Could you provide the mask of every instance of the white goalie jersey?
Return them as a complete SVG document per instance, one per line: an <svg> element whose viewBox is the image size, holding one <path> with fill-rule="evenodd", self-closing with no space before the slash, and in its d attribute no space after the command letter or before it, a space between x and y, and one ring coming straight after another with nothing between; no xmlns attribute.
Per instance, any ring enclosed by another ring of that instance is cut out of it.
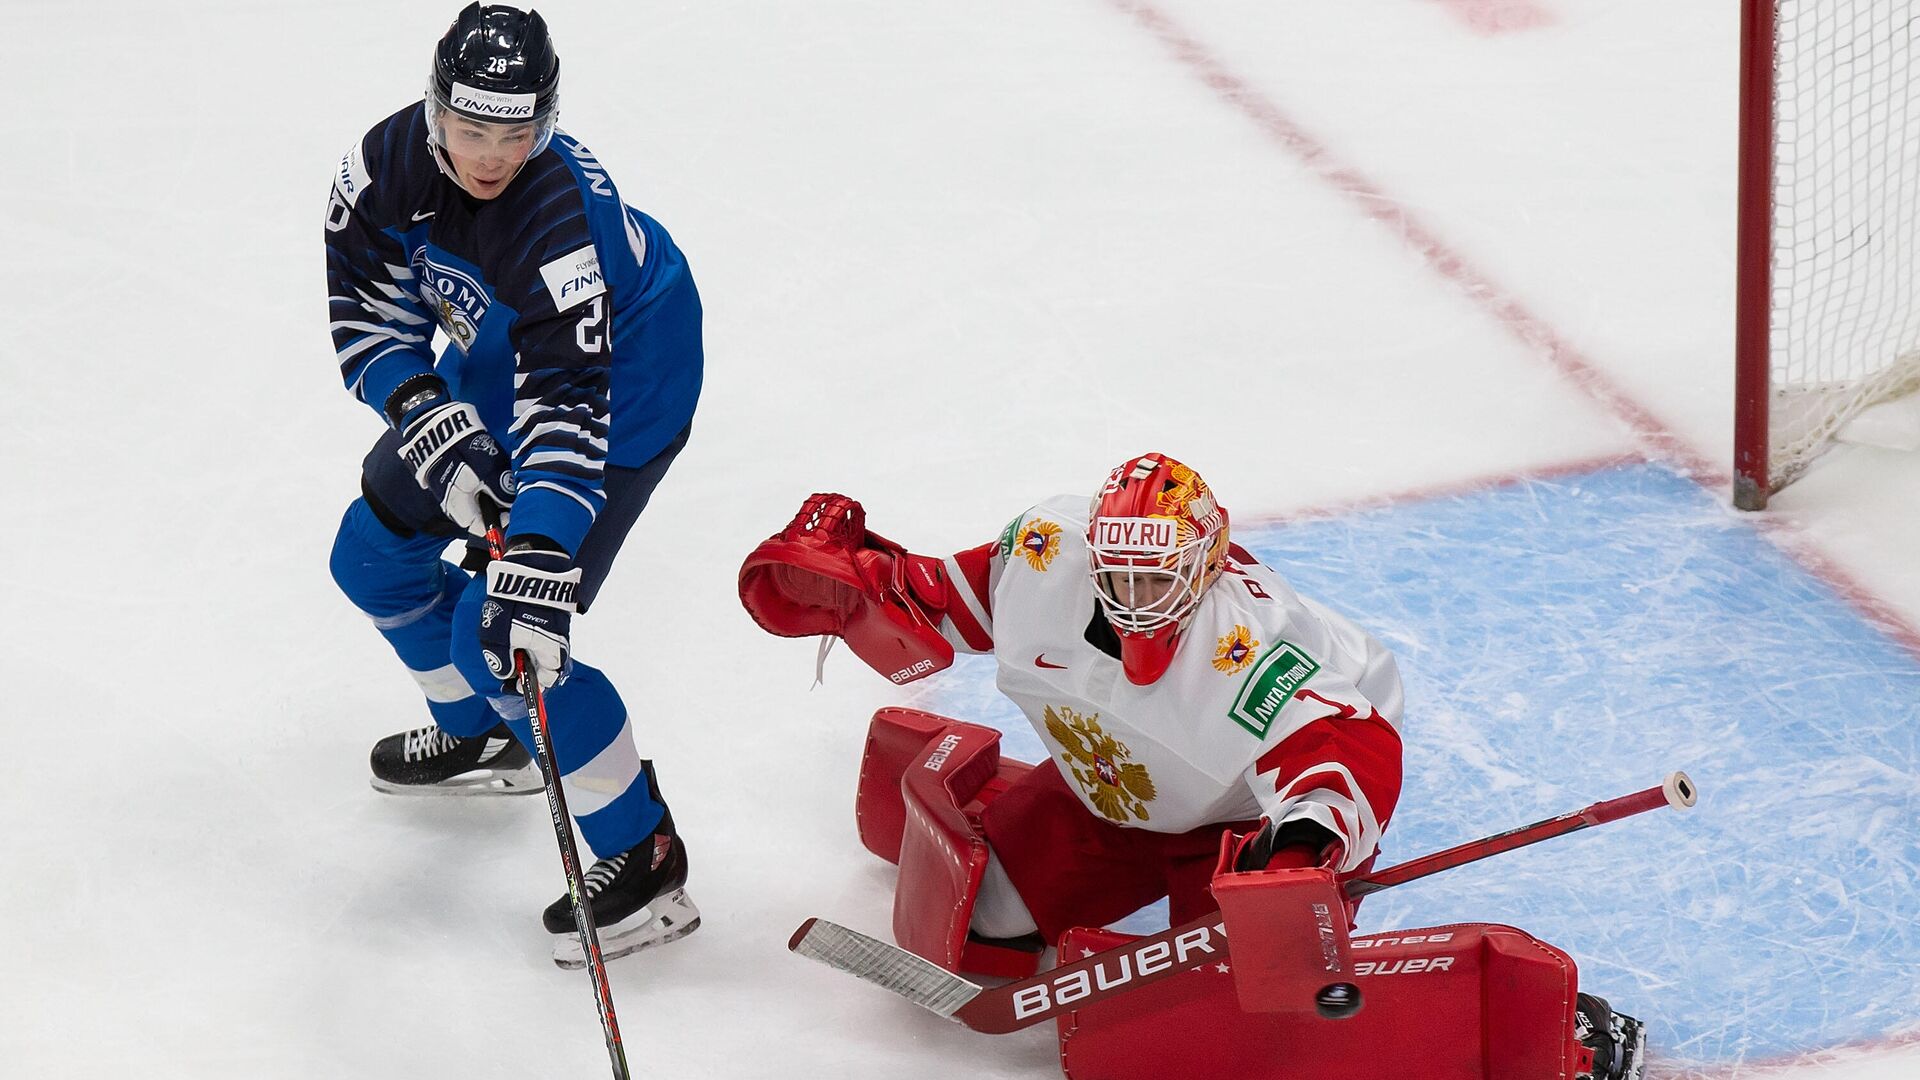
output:
<svg viewBox="0 0 1920 1080"><path fill-rule="evenodd" d="M1236 547L1223 575L1203 596L1164 675L1148 686L1128 681L1091 589L1086 533L1091 500L1081 494L1048 498L1011 523L997 542L950 557L947 568L956 594L940 629L958 649L997 656L997 687L1022 709L1064 778L1090 811L1120 826L1170 833L1265 817L1277 824L1308 818L1344 840L1339 871L1351 871L1373 855L1399 792L1402 686L1393 657L1378 641L1338 614L1296 593L1281 577Z"/></svg>

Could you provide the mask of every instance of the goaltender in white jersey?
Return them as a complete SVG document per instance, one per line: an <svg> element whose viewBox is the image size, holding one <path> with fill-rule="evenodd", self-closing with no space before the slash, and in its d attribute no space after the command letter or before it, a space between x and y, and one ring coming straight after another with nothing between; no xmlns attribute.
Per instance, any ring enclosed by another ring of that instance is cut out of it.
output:
<svg viewBox="0 0 1920 1080"><path fill-rule="evenodd" d="M994 541L943 559L920 556L866 530L864 509L843 495L816 495L742 566L740 596L754 618L776 635L839 635L867 664L901 684L947 667L957 649L996 656L998 688L1022 709L1050 753L1034 766L1000 757L998 731L902 706L879 709L868 727L855 810L863 844L896 866L893 931L901 947L942 968L1015 979L1031 975L1052 943L1063 972L1028 987L1074 1008L1060 1017L1061 1064L1067 1074L1139 1079L1196 1075L1272 1080L1301 1076L1565 1076L1580 1080L1640 1080L1645 1026L1578 989L1572 957L1510 926L1468 923L1367 942L1433 949L1374 974L1425 972L1417 978L1371 978L1361 985L1325 982L1332 970L1368 974L1375 958L1340 968L1356 903L1341 882L1366 876L1400 794L1402 688L1394 659L1376 639L1291 586L1230 541L1228 515L1193 469L1157 453L1119 465L1096 495L1051 497L1022 514ZM1233 963L1207 963L1121 997L1129 978L1171 970L1166 939L1127 947L1111 971L1097 960L1117 937L1103 928L1166 896L1169 922L1230 933Z"/></svg>
<svg viewBox="0 0 1920 1080"><path fill-rule="evenodd" d="M1379 642L1335 612L1298 595L1281 577L1229 541L1228 514L1194 470L1162 454L1147 454L1119 465L1096 495L1052 497L1019 516L993 541L942 559L918 555L867 530L861 504L841 495L813 495L789 525L750 554L739 578L742 602L764 629L786 636L832 634L896 684L912 681L950 665L955 649L996 655L998 688L1019 705L1051 753L1048 761L1007 771L958 817L990 850L977 898L934 891L911 901L935 919L971 904L971 930L983 938L1056 937L1068 927L1105 925L1165 896L1175 923L1212 911L1209 887L1225 833L1267 828L1234 859L1242 870L1319 866L1345 876L1365 871L1400 795L1402 688L1393 658ZM865 814L899 801L876 799Z"/></svg>
<svg viewBox="0 0 1920 1080"><path fill-rule="evenodd" d="M1376 850L1384 823L1349 765L1338 760L1307 761L1283 751L1289 737L1318 720L1374 717L1398 732L1404 697L1394 658L1381 643L1343 617L1296 593L1280 576L1229 545L1217 583L1203 592L1162 675L1143 686L1129 679L1110 651L1120 648L1088 583L1090 500L1082 494L1047 499L1008 525L989 566L984 596L955 560L950 566L960 604L949 606L942 634L960 650L998 654L997 688L1021 708L1086 807L1115 825L1178 834L1218 823L1265 817L1276 824L1310 819L1343 841L1340 871L1351 871ZM1170 551L1178 518L1104 518L1093 536L1107 552ZM1323 787L1328 772L1344 782Z"/></svg>

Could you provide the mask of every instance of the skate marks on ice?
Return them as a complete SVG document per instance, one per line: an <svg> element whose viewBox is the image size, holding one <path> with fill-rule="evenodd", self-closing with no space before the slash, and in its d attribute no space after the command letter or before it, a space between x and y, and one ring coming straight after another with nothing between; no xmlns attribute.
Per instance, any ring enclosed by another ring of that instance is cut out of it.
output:
<svg viewBox="0 0 1920 1080"><path fill-rule="evenodd" d="M1408 692L1405 790L1382 853L1391 862L1634 787L1652 768L1686 768L1708 793L1685 822L1656 815L1633 830L1599 830L1542 844L1367 900L1360 913L1362 932L1469 919L1515 923L1569 950L1581 966L1582 985L1649 1023L1650 1076L1670 1076L1892 1038L1920 1014L1920 662L1698 485L1659 466L1631 465L1300 521L1238 524L1234 537L1308 593L1353 617L1396 650ZM1038 742L992 688L991 666L970 664L926 694L923 706L1008 729L1007 753L1033 760Z"/></svg>

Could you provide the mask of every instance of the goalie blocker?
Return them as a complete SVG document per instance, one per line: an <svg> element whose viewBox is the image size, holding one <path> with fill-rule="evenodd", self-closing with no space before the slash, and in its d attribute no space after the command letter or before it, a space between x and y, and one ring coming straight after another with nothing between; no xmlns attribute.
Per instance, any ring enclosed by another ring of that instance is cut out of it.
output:
<svg viewBox="0 0 1920 1080"><path fill-rule="evenodd" d="M1631 1058L1598 1068L1576 1017L1577 967L1565 952L1509 925L1470 923L1350 937L1351 902L1331 871L1317 867L1240 872L1233 868L1252 835L1225 831L1211 886L1222 912L1205 940L1182 941L1064 974L1029 988L1014 1009L1034 1013L1087 1000L1056 1020L1062 1065L1067 1077L1136 1080L1185 1075L1264 1080L1323 1075L1365 1080L1564 1080L1638 1077L1639 1045L1622 1048ZM892 927L900 945L946 969L1014 979L1034 973L1039 955L969 936L967 929L988 855L980 820L986 807L1032 767L1000 756L996 730L911 709L884 708L872 718L860 772L855 818L865 847L900 867ZM1057 939L1062 964L1124 946L1138 937L1103 929L1073 928ZM1123 994L1110 992L1133 980L1143 984ZM1154 981L1164 968L1189 969Z"/></svg>

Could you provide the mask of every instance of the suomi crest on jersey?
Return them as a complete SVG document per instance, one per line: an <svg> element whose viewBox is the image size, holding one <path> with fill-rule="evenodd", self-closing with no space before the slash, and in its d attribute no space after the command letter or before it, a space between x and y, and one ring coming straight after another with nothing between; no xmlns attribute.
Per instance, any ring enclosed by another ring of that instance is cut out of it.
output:
<svg viewBox="0 0 1920 1080"><path fill-rule="evenodd" d="M476 338L478 324L484 317L491 303L490 295L476 276L457 267L435 260L424 245L413 254L412 264L419 282L419 296L434 310L439 322L456 346L465 353Z"/></svg>

